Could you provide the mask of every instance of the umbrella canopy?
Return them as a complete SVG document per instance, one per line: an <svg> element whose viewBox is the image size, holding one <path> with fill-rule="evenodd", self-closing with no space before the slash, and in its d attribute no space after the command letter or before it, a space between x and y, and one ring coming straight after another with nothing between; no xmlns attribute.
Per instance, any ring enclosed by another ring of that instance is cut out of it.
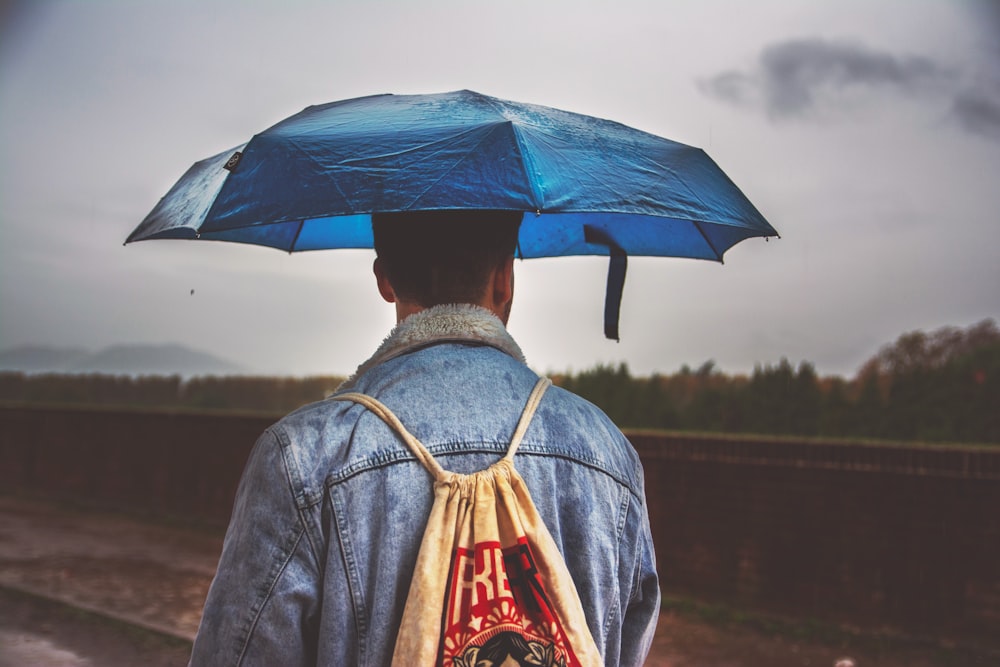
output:
<svg viewBox="0 0 1000 667"><path fill-rule="evenodd" d="M247 143L194 164L125 241L168 238L233 241L274 247L291 252L317 249L373 247L370 217L373 212L472 209L524 211L517 252L524 258L575 255L610 255L609 294L620 293L626 255L691 257L721 261L725 250L749 237L778 235L753 205L704 151L605 120L546 107L503 100L468 91L428 95L378 95L313 106L252 137Z"/></svg>

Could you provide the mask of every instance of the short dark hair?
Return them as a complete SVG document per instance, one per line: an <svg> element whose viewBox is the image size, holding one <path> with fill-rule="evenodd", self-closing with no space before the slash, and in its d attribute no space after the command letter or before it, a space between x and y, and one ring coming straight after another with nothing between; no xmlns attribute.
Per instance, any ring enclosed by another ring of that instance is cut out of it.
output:
<svg viewBox="0 0 1000 667"><path fill-rule="evenodd" d="M523 213L518 211L474 210L446 210L381 213L372 214L374 247L393 290L402 298L425 307L450 303L479 303L485 295L490 272L515 252L519 226Z"/></svg>

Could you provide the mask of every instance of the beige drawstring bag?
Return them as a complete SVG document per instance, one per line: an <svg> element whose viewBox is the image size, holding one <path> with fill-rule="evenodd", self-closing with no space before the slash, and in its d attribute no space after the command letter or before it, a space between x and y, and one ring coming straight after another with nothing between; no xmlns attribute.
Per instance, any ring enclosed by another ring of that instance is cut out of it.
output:
<svg viewBox="0 0 1000 667"><path fill-rule="evenodd" d="M387 407L365 394L349 393L332 398L359 402L392 427L434 478L434 500L416 563L393 656L393 665L476 667L506 664L556 666L601 666L601 658L588 627L578 593L559 550L538 513L523 480L513 467L513 456L550 381L544 377L537 382L518 423L505 456L487 469L467 476L445 471L423 446Z"/></svg>

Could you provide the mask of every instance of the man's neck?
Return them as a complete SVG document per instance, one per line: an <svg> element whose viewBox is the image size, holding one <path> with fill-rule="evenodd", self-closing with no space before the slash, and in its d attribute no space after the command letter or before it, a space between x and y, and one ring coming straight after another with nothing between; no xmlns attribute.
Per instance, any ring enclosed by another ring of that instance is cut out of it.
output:
<svg viewBox="0 0 1000 667"><path fill-rule="evenodd" d="M410 316L428 309L417 303L408 301L398 300L395 302L396 318L397 325ZM497 307L492 307L492 304L480 303L476 304L464 304L467 305L472 305L484 308L495 315L506 325L509 315L509 308L505 308L499 313Z"/></svg>
<svg viewBox="0 0 1000 667"><path fill-rule="evenodd" d="M397 300L395 303L396 317L396 323L398 324L408 317L426 309L422 306L415 303Z"/></svg>

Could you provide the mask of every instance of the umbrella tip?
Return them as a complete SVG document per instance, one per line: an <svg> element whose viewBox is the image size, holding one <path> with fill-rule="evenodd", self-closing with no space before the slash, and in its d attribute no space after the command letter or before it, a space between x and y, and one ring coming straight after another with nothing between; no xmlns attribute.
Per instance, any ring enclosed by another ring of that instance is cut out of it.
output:
<svg viewBox="0 0 1000 667"><path fill-rule="evenodd" d="M239 163L242 158L243 154L241 151L236 151L223 166L223 169L232 172L235 170Z"/></svg>

